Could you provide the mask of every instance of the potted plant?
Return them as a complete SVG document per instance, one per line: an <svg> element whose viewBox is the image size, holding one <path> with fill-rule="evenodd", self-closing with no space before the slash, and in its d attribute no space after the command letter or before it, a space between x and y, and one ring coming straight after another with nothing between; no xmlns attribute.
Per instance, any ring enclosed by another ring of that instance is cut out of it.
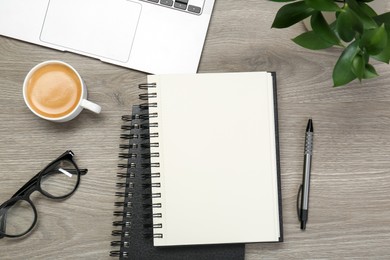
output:
<svg viewBox="0 0 390 260"><path fill-rule="evenodd" d="M364 79L369 79L378 76L374 66L370 63L372 59L387 63L390 61L390 11L379 15L368 3L374 0L269 0L275 2L285 2L286 4L280 8L276 15L272 25L273 28L285 28L295 24L305 19L309 18L312 29L303 33L292 40L297 44L307 49L316 50L324 49L335 46L343 49L341 54L333 69L333 80L334 86L342 86L356 79L360 81ZM329 22L325 19L324 14L331 14L334 18L334 22Z"/></svg>

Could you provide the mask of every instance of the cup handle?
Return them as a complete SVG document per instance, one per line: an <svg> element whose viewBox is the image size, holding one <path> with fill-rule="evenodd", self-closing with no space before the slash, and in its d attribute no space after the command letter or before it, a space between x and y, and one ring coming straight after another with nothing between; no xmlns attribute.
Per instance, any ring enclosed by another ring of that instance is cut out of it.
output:
<svg viewBox="0 0 390 260"><path fill-rule="evenodd" d="M99 114L101 111L101 107L98 105L88 100L84 99L83 99L80 105L81 105L81 107L85 108L95 113Z"/></svg>

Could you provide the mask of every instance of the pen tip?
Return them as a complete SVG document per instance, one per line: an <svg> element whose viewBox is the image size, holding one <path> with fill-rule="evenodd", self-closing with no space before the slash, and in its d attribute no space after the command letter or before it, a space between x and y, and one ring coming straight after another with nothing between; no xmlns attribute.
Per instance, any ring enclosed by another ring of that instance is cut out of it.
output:
<svg viewBox="0 0 390 260"><path fill-rule="evenodd" d="M306 228L306 223L307 222L303 221L301 223L301 230L305 230Z"/></svg>
<svg viewBox="0 0 390 260"><path fill-rule="evenodd" d="M306 132L313 132L314 130L313 126L312 119L309 119L308 122L306 130Z"/></svg>

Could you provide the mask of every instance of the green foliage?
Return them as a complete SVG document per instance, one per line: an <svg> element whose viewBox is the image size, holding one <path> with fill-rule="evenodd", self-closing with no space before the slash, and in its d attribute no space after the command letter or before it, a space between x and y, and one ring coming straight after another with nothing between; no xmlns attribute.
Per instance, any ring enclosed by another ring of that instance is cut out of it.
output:
<svg viewBox="0 0 390 260"><path fill-rule="evenodd" d="M301 21L306 18L310 17L312 30L304 33L292 39L295 43L305 48L313 50L325 49L334 46L340 47L344 49L334 67L333 74L333 78L334 86L342 86L356 79L361 80L377 77L378 75L374 67L369 63L371 58L386 63L390 63L390 12L385 13L378 15L367 3L375 0L269 0L275 2L286 3L279 10L276 15L272 25L273 28L285 28L293 25ZM333 12L336 20L330 24L324 19L323 12Z"/></svg>
<svg viewBox="0 0 390 260"><path fill-rule="evenodd" d="M290 26L302 20L311 15L314 10L314 9L306 5L307 4L303 1L298 1L298 2L287 4L280 9L276 15L276 17L273 23L272 27L279 28L285 28Z"/></svg>

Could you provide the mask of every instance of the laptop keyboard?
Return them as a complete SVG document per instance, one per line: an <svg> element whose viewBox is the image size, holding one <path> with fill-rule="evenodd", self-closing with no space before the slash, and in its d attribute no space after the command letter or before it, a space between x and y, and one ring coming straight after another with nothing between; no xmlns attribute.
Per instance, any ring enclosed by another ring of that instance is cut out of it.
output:
<svg viewBox="0 0 390 260"><path fill-rule="evenodd" d="M194 14L201 14L203 6L204 0L143 0L143 1L151 3L160 5L166 7L178 10L183 11Z"/></svg>

